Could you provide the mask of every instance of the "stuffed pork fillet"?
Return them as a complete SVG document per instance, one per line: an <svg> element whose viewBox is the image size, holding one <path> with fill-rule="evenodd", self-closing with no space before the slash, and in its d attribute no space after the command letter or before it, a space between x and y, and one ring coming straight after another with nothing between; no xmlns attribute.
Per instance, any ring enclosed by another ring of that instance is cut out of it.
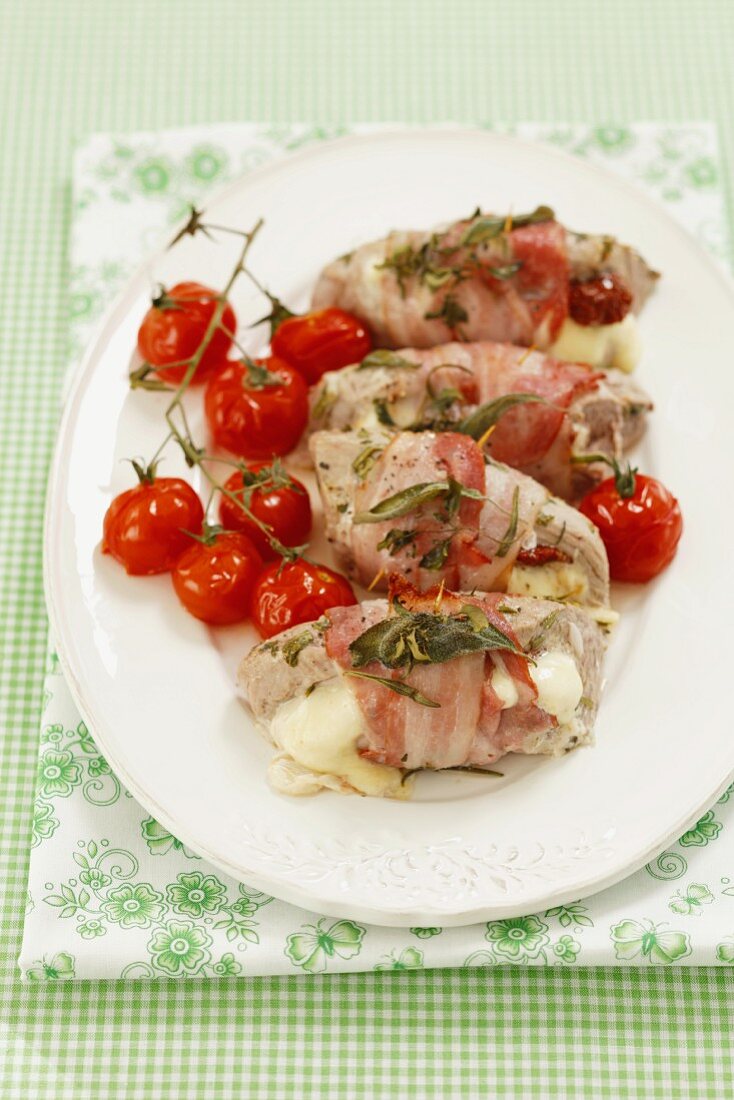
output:
<svg viewBox="0 0 734 1100"><path fill-rule="evenodd" d="M395 352L374 352L358 365L326 374L312 394L311 431L328 428L339 430L367 428L458 430L480 439L492 427L484 447L493 459L514 467L541 482L556 495L569 500L577 499L608 472L603 465L574 464L573 456L601 452L619 459L644 433L646 414L653 406L648 396L627 376L617 371L599 373L582 364L566 362L512 345L483 342L468 344L455 342L425 350L408 348Z"/></svg>
<svg viewBox="0 0 734 1100"><path fill-rule="evenodd" d="M271 784L287 794L312 794L324 786L339 791L402 798L409 794L404 773L418 769L489 768L506 753L559 755L590 741L599 701L604 640L598 626L582 610L548 601L484 594L458 595L436 590L421 596L404 584L390 598L332 610L319 622L295 627L253 648L241 663L237 680L258 722L278 750L268 771Z"/></svg>
<svg viewBox="0 0 734 1100"><path fill-rule="evenodd" d="M324 508L325 530L341 566L350 578L376 591L386 590L388 575L400 574L422 591L443 581L449 588L511 593L567 600L592 607L609 607L609 569L605 550L596 527L570 505L550 495L543 486L519 472L484 457L477 443L469 436L455 433L405 432L381 438L356 432L319 432L312 435L310 445Z"/></svg>
<svg viewBox="0 0 734 1100"><path fill-rule="evenodd" d="M635 317L659 278L636 251L610 237L575 233L558 224L550 208L540 207L531 214L506 217L479 214L435 231L393 232L384 239L363 245L324 268L313 294L313 308L337 306L357 315L371 328L379 347L430 347L450 339L501 341L553 351L560 357L588 362L597 367L615 367L631 371L640 356Z"/></svg>

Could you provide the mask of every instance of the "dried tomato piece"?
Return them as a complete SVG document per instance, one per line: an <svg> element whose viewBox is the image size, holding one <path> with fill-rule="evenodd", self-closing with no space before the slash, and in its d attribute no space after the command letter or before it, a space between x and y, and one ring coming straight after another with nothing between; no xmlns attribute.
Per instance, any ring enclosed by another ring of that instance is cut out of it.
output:
<svg viewBox="0 0 734 1100"><path fill-rule="evenodd" d="M554 546L538 545L532 549L520 550L516 559L517 564L532 566L542 566L551 562L557 562L570 563L572 559L568 554Z"/></svg>
<svg viewBox="0 0 734 1100"><path fill-rule="evenodd" d="M633 297L625 282L618 275L607 273L582 281L572 280L569 289L569 314L576 323L585 326L596 326L612 324L622 321L631 308Z"/></svg>

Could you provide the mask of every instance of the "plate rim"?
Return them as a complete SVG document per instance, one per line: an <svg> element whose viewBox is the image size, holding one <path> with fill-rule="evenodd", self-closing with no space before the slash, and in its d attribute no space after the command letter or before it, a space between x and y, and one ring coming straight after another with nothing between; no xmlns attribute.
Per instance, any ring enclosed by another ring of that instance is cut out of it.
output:
<svg viewBox="0 0 734 1100"><path fill-rule="evenodd" d="M61 611L57 603L52 575L54 558L52 532L57 511L60 515L66 502L57 491L63 472L62 458L71 441L67 439L69 424L91 377L98 348L134 284L166 252L169 240L186 225L188 217L161 232L159 242L128 275L93 330L81 359L71 369L62 386L62 407L47 480L43 528L43 583L50 630L71 696L119 778L142 806L191 849L234 878L264 889L287 902L312 911L315 903L327 915L363 919L375 925L407 926L425 918L441 918L444 927L461 926L493 919L524 915L537 909L574 900L580 889L585 898L621 881L636 872L674 841L723 793L734 775L734 766L710 795L697 802L695 810L688 810L644 848L643 853L611 872L600 863L598 872L571 890L561 887L553 893L545 887L539 901L477 904L459 909L424 902L418 910L388 904L381 898L379 911L342 902L335 896L327 904L304 888L281 877L244 869L213 853L188 833L186 822L177 822L133 776L106 742L104 723L94 716L65 648L69 640ZM322 141L272 160L214 190L204 204L205 210L236 194L241 187L291 163L316 159L331 148L377 141L460 135L510 147L520 146L540 152L576 169L580 166L647 206L703 262L734 303L734 279L664 207L642 188L594 163L573 156L545 143L472 126L448 125L403 127L389 123L386 127L357 132Z"/></svg>

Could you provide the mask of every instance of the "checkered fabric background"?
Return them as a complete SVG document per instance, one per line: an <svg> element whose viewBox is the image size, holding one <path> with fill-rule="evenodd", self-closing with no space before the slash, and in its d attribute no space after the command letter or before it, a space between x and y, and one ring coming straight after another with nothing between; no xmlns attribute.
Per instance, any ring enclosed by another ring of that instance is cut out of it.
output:
<svg viewBox="0 0 734 1100"><path fill-rule="evenodd" d="M98 1100L112 1098L332 1097L501 1095L527 1097L731 1097L731 976L728 970L472 970L314 978L230 980L151 984L86 982L20 986L16 966L22 923L46 628L40 577L43 496L65 356L64 289L70 153L75 139L95 129L153 128L218 119L404 119L417 122L476 118L613 120L714 118L719 124L725 165L734 169L734 5L728 0L616 0L514 0L370 0L221 0L212 6L191 0L65 0L0 0L0 470L0 619L4 633L0 687L0 1093L3 1100Z"/></svg>

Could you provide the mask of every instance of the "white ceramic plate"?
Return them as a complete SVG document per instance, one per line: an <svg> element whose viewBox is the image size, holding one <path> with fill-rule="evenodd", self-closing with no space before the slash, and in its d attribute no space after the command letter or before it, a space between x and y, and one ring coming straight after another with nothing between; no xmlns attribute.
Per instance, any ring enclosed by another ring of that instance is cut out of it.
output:
<svg viewBox="0 0 734 1100"><path fill-rule="evenodd" d="M710 259L657 205L619 179L552 150L479 131L408 131L348 138L318 146L260 169L221 193L207 210L211 222L247 228L261 215L267 223L249 258L259 277L297 307L306 305L313 280L324 262L393 227L430 226L476 207L522 210L548 202L571 228L612 233L634 244L665 276L640 321L646 352L638 375L657 403L640 457L645 469L662 477L680 497L687 530L673 566L654 585L614 593L623 619L606 661L608 684L597 727L597 745L561 759L521 758L503 760L504 779L449 774L419 777L413 802L400 803L326 793L299 801L272 792L264 776L270 753L232 689L236 662L254 640L249 627L210 632L180 609L167 578L133 579L98 550L102 518L112 496L133 482L124 456L153 454L162 437L161 395L128 392L127 371L152 282L193 278L221 286L234 260L235 243L186 238L174 251L156 256L135 276L108 316L81 368L67 403L50 483L46 536L46 585L52 625L72 692L96 739L118 775L149 812L205 858L237 877L288 901L329 914L394 925L459 924L535 911L597 891L637 869L685 829L722 790L734 768L728 688L728 637L734 589L726 572L734 531L723 475L731 471L730 411L734 406L731 336L734 295ZM243 279L233 298L242 327L263 313L263 303Z"/></svg>

